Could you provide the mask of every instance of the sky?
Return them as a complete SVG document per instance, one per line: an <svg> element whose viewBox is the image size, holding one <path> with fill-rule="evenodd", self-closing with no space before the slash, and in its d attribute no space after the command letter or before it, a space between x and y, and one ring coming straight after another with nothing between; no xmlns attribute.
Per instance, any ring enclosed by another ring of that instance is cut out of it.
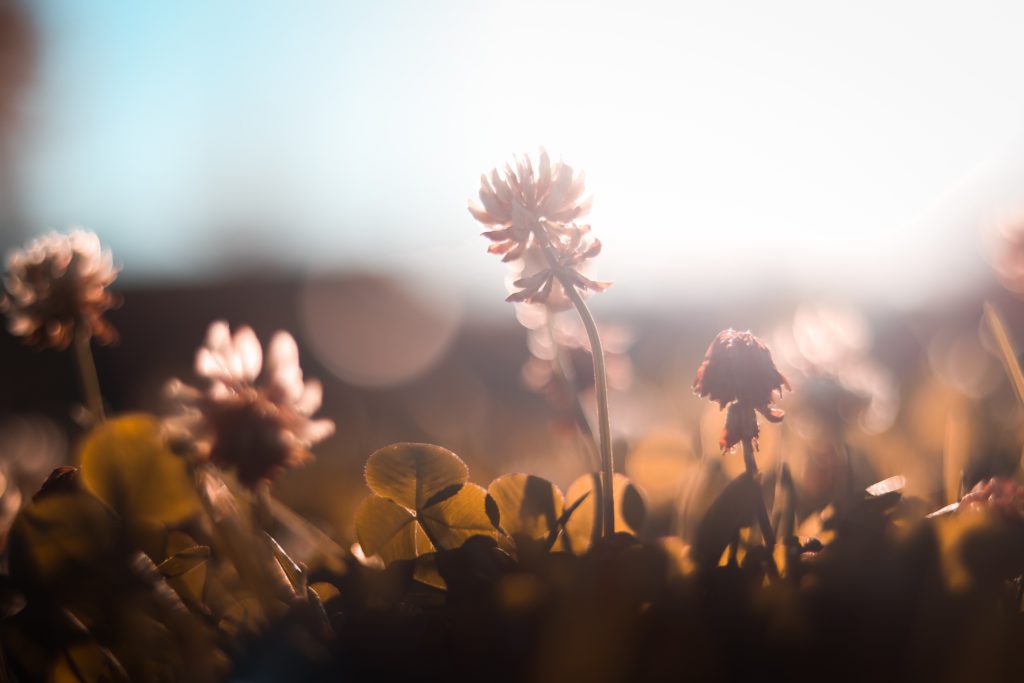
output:
<svg viewBox="0 0 1024 683"><path fill-rule="evenodd" d="M502 273L465 206L478 190L480 173L541 146L585 173L595 204L589 222L606 247L591 274L617 283L607 296L632 303L737 296L778 287L858 300L913 303L962 291L985 279L984 236L1002 218L1024 212L1024 89L1019 88L1024 4L1012 2L478 2L470 0L342 2L35 0L32 4L42 37L42 62L19 174L24 216L32 233L77 224L96 230L113 249L128 281L161 282L218 277L253 262L292 272L369 268L427 276L488 297L502 292Z"/></svg>

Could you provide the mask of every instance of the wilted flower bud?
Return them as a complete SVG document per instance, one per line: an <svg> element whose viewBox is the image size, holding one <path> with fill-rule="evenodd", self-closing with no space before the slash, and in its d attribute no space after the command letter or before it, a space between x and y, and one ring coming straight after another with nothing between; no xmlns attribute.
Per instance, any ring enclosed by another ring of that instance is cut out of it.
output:
<svg viewBox="0 0 1024 683"><path fill-rule="evenodd" d="M185 436L193 441L199 454L220 467L234 470L241 484L251 487L311 458L308 448L334 433L334 423L328 419L310 419L321 406L322 388L317 380L304 381L295 340L286 332L278 332L271 341L263 381L257 385L256 380L263 366L263 352L252 328L242 327L233 336L226 322L219 321L210 325L205 344L196 355L196 373L211 382L207 390L201 391L175 380L169 386L169 393L180 401L184 413L166 422L173 438Z"/></svg>
<svg viewBox="0 0 1024 683"><path fill-rule="evenodd" d="M719 403L721 408L730 407L721 441L722 449L728 449L740 441L756 439L759 433L755 410L771 422L780 422L784 414L772 406L776 393L790 388L788 381L776 368L768 348L761 340L749 332L737 332L731 328L719 333L709 347L698 370L693 387L698 395Z"/></svg>
<svg viewBox="0 0 1024 683"><path fill-rule="evenodd" d="M3 296L0 300L0 307L8 316L10 333L23 338L27 344L41 348L67 348L78 334L105 344L115 342L118 334L102 314L117 305L119 299L106 288L116 279L118 270L113 264L110 251L102 248L95 233L75 229L69 234L50 233L35 240L23 249L11 252L7 259Z"/></svg>

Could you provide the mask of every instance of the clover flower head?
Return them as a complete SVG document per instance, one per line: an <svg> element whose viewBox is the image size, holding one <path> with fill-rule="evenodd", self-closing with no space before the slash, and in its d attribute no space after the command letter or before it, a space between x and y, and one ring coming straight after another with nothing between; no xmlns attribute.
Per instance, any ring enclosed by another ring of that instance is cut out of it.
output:
<svg viewBox="0 0 1024 683"><path fill-rule="evenodd" d="M489 229L482 234L492 242L488 252L501 255L504 262L516 262L518 273L513 285L515 291L506 299L511 302L543 304L554 310L568 308L570 301L566 288L603 292L611 283L591 280L582 273L587 263L601 252L601 241L590 237L590 226L577 224L575 220L589 212L591 199L583 199L584 177L562 162L552 164L546 152L541 149L536 168L528 155L517 158L514 166L506 165L504 176L496 170L481 176L480 205L470 202L469 212Z"/></svg>
<svg viewBox="0 0 1024 683"><path fill-rule="evenodd" d="M322 402L322 386L317 380L305 380L300 366L297 346L291 335L285 332L276 333L269 344L265 365L260 342L250 327L241 327L233 335L227 323L218 320L209 327L204 345L196 352L195 373L208 381L207 389L199 390L174 379L168 387L169 393L181 403L182 413L166 422L173 436L190 438L200 455L222 468L234 470L242 484L251 487L263 480L271 480L285 470L311 459L309 448L334 433L334 423L328 419L312 419ZM256 382L263 370L262 381Z"/></svg>
<svg viewBox="0 0 1024 683"><path fill-rule="evenodd" d="M3 296L0 300L0 308L8 315L8 326L11 333L22 338L26 344L40 348L67 348L78 334L106 345L117 340L116 330L102 315L119 303L119 298L107 289L116 278L119 270L113 263L111 252L103 248L95 232L76 229L67 234L50 233L35 239L24 248L13 250L7 257Z"/></svg>
<svg viewBox="0 0 1024 683"><path fill-rule="evenodd" d="M767 346L757 337L750 333L728 329L719 333L710 345L698 370L693 386L695 393L718 403L722 409L729 408L721 443L724 450L743 440L756 439L758 432L755 410L771 422L780 422L785 414L772 405L776 393L781 394L783 388L790 389L789 383L776 367Z"/></svg>
<svg viewBox="0 0 1024 683"><path fill-rule="evenodd" d="M524 155L515 160L515 167L507 163L503 176L497 169L481 176L480 205L470 202L469 211L479 221L490 228L483 235L493 242L489 249L490 253L502 255L504 261L511 261L522 257L535 240L535 232L541 220L557 224L569 223L587 214L591 204L591 198L584 199L584 173L576 174L572 168L560 161L552 163L546 151L542 148L535 168L530 158Z"/></svg>

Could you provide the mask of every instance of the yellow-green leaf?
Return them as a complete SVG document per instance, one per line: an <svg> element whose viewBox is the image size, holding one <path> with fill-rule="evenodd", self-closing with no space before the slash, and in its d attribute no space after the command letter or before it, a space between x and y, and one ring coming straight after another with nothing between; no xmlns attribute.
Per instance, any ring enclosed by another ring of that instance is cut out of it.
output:
<svg viewBox="0 0 1024 683"><path fill-rule="evenodd" d="M506 474L492 481L488 488L488 493L498 509L501 528L510 535L526 535L536 539L546 538L551 532L564 509L564 498L557 486L542 478L524 474Z"/></svg>
<svg viewBox="0 0 1024 683"><path fill-rule="evenodd" d="M464 462L453 453L436 445L413 443L399 443L382 448L371 455L365 467L365 479L370 489L377 494L411 510L421 510L440 496L452 493L468 480L468 469Z"/></svg>
<svg viewBox="0 0 1024 683"><path fill-rule="evenodd" d="M321 604L326 604L331 600L341 596L340 590L333 584L326 582L316 582L310 585L310 589L315 593Z"/></svg>
<svg viewBox="0 0 1024 683"><path fill-rule="evenodd" d="M93 641L68 646L54 662L49 678L50 683L99 683L103 681L117 681L126 680L125 674L103 649Z"/></svg>
<svg viewBox="0 0 1024 683"><path fill-rule="evenodd" d="M197 545L192 547L182 550L160 563L158 567L162 575L166 578L170 578L179 576L189 571L206 562L210 555L210 548L207 546Z"/></svg>
<svg viewBox="0 0 1024 683"><path fill-rule="evenodd" d="M477 484L467 483L454 495L420 512L420 520L428 532L428 537L435 539L442 549L453 549L458 547L470 537L478 535L497 536L496 531L486 511L486 502L487 492Z"/></svg>
<svg viewBox="0 0 1024 683"><path fill-rule="evenodd" d="M379 555L386 565L397 560L411 560L417 556L416 528L413 513L389 500L376 495L370 495L359 507L355 516L356 536L363 551L367 556Z"/></svg>
<svg viewBox="0 0 1024 683"><path fill-rule="evenodd" d="M588 492L590 492L566 523L566 529L574 552L580 552L589 547L592 540L598 496L594 490L595 474L586 474L575 480L570 486L564 498L572 503ZM615 531L637 534L643 524L645 516L645 507L642 495L639 490L626 476L616 473L613 482L615 505Z"/></svg>
<svg viewBox="0 0 1024 683"><path fill-rule="evenodd" d="M129 521L150 520L171 524L178 523L194 515L199 509L199 502L184 461L170 451L160 433L159 423L152 415L138 414L114 419L94 429L81 447L80 459L82 480L88 489Z"/></svg>
<svg viewBox="0 0 1024 683"><path fill-rule="evenodd" d="M112 553L116 542L116 520L110 510L94 497L84 492L58 492L41 497L27 505L17 516L12 526L9 539L11 575L43 587L58 587L67 577L77 575L83 567L102 566L102 561Z"/></svg>
<svg viewBox="0 0 1024 683"><path fill-rule="evenodd" d="M443 590L447 590L447 584L437 569L436 553L431 552L422 555L416 559L415 563L413 576L414 580L429 586Z"/></svg>
<svg viewBox="0 0 1024 683"><path fill-rule="evenodd" d="M210 554L210 548L202 545L196 545L179 551L159 564L158 568L169 584L185 601L194 604L202 604L207 575L207 564Z"/></svg>

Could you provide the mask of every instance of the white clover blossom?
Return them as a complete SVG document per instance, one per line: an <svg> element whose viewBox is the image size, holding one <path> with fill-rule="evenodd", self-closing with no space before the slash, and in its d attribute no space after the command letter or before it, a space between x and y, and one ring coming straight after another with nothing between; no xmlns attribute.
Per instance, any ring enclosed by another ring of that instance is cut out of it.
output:
<svg viewBox="0 0 1024 683"><path fill-rule="evenodd" d="M282 330L274 335L267 349L266 364L260 343L252 329L244 325L233 334L225 321L210 324L204 344L196 354L195 373L209 382L204 391L173 379L168 388L170 395L181 403L182 413L166 422L173 435L190 438L201 456L221 467L235 471L241 483L250 487L262 480L272 479L285 470L311 459L309 448L334 433L334 422L328 419L312 419L322 402L322 386L318 380L305 380L299 362L298 348L293 337Z"/></svg>
<svg viewBox="0 0 1024 683"><path fill-rule="evenodd" d="M584 197L585 185L584 176L560 161L552 163L546 151L541 148L536 166L528 155L515 158L515 166L507 163L503 175L496 169L481 176L480 205L470 201L468 208L473 217L488 228L482 235L492 242L488 249L490 253L500 255L505 262L522 261L508 301L542 303L556 309L568 307L568 299L562 287L601 292L611 284L588 279L582 272L602 248L601 242L591 236L589 227L575 222L589 212L592 200Z"/></svg>
<svg viewBox="0 0 1024 683"><path fill-rule="evenodd" d="M22 338L27 344L41 348L67 348L77 335L106 344L117 340L117 332L102 314L119 304L119 298L107 289L115 280L119 271L114 265L110 249L104 249L95 233L76 228L67 234L52 232L33 240L24 248L11 251L7 256L3 295L0 299L0 307L8 315L8 327L11 333Z"/></svg>

